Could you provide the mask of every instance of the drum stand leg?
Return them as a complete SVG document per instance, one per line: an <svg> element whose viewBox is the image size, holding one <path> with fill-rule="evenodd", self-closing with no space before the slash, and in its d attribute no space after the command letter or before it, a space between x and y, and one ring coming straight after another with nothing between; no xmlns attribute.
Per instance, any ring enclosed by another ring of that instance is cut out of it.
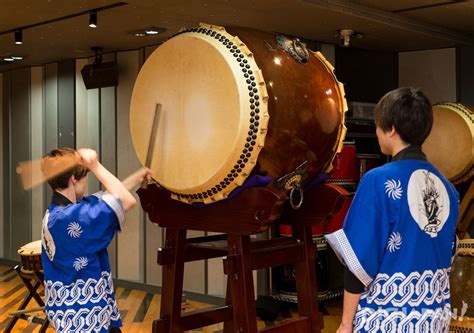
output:
<svg viewBox="0 0 474 333"><path fill-rule="evenodd" d="M252 269L250 269L250 236L246 235L236 235L228 234L228 250L229 254L225 262L227 272L230 282L230 286L226 287L230 290L233 306L234 332L244 332L253 333L257 332L256 313L256 306L254 292L254 287Z"/></svg>
<svg viewBox="0 0 474 333"><path fill-rule="evenodd" d="M227 274L227 280L226 297L225 305L230 307L232 304L232 295L230 285L231 287L231 276ZM232 333L236 331L233 319L231 319L224 322L223 333Z"/></svg>
<svg viewBox="0 0 474 333"><path fill-rule="evenodd" d="M169 250L165 254L170 262L163 266L163 280L162 285L167 287L162 289L161 299L166 301L161 301L160 320L153 320L153 332L181 332L180 323L184 271L186 239L187 229L166 228L166 241L164 250Z"/></svg>
<svg viewBox="0 0 474 333"><path fill-rule="evenodd" d="M30 276L26 276L21 270L20 266L18 264L14 269L27 288L29 292L27 296L23 301L20 306L17 310L24 310L32 299L34 298L38 305L42 307L45 305L42 299L38 293L38 288L43 285L43 275L39 272L35 272L35 277L36 281L33 286L32 281L34 279ZM5 329L5 333L11 332L13 328L19 319L23 319L28 320L28 316L24 314L15 314ZM37 320L32 320L36 323L41 324L40 333L45 333L49 325L49 321L46 319L43 320L34 318Z"/></svg>
<svg viewBox="0 0 474 333"><path fill-rule="evenodd" d="M296 275L295 277L297 288L298 307L300 316L306 316L311 318L311 323L312 333L320 332L323 327L323 317L319 310L319 304L317 298L317 289L316 272L314 264L317 258L317 250L316 250L312 240L312 230L311 226L293 225L293 231L296 239L303 240L304 246L304 259L295 264L295 269Z"/></svg>

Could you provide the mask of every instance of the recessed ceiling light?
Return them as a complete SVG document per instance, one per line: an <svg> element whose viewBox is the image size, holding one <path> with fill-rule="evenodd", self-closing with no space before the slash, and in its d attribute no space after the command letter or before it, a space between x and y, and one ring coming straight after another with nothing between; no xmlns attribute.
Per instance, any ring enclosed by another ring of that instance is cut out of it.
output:
<svg viewBox="0 0 474 333"><path fill-rule="evenodd" d="M159 33L160 31L159 32L158 28L154 27L150 27L145 29L145 33L148 35L155 35Z"/></svg>
<svg viewBox="0 0 474 333"><path fill-rule="evenodd" d="M3 60L8 62L12 62L15 60L11 57L4 57Z"/></svg>
<svg viewBox="0 0 474 333"><path fill-rule="evenodd" d="M23 57L21 56L12 56L10 57L14 60L23 60Z"/></svg>
<svg viewBox="0 0 474 333"><path fill-rule="evenodd" d="M155 35L163 33L167 29L160 27L146 27L148 28L137 30L132 31L129 33L133 35L136 37L142 37Z"/></svg>

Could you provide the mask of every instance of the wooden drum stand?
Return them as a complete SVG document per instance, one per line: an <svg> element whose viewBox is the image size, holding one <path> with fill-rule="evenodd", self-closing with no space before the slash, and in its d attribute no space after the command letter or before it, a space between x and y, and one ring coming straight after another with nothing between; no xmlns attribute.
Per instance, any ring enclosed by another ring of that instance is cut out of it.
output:
<svg viewBox="0 0 474 333"><path fill-rule="evenodd" d="M323 324L317 301L316 271L314 265L317 254L312 239L311 226L329 219L342 205L343 198L336 195L327 195L324 185L313 188L305 197L305 204L302 209L291 214L291 221L293 228L293 237L264 240L251 239L250 235L266 231L280 216L283 207L287 200L286 195L273 189L258 187L248 188L232 200L221 201L205 207L188 205L169 198L169 193L152 184L146 188L138 191L143 208L149 215L151 221L166 229L166 239L164 247L158 251L158 264L163 265L163 280L160 319L153 321L153 333L181 332L224 322L224 332L258 332L252 270L288 264L295 264L299 314L298 318L261 330L265 332L321 332ZM181 314L181 303L184 267L185 262L209 259L223 256L224 272L228 279L225 305ZM193 230L224 233L223 235L208 236L196 238L187 238L187 230Z"/></svg>

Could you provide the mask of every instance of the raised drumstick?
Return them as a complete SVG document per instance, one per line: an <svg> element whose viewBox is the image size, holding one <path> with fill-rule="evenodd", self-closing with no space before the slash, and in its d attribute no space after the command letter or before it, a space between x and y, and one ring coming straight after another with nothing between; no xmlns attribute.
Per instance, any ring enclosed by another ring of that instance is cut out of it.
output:
<svg viewBox="0 0 474 333"><path fill-rule="evenodd" d="M22 186L24 190L28 190L46 181L55 177L73 167L77 164L80 164L80 158L77 156L61 156L61 159L50 158L46 159L42 158L37 160L20 162L16 169L17 174L19 174Z"/></svg>
<svg viewBox="0 0 474 333"><path fill-rule="evenodd" d="M152 129L150 135L149 143L145 162L145 167L150 169L152 160L153 154L156 138L161 112L162 106L161 104L156 104L154 116L152 125ZM142 187L145 188L147 187L147 179L145 178L142 183Z"/></svg>

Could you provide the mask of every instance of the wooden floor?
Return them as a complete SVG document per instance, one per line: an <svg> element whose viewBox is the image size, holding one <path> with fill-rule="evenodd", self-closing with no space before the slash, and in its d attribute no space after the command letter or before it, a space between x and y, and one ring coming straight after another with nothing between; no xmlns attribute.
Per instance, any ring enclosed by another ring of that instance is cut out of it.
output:
<svg viewBox="0 0 474 333"><path fill-rule="evenodd" d="M122 332L151 332L151 329L153 320L159 317L160 305L160 295L136 290L125 289L120 287L116 289L116 299L122 316L123 324ZM23 283L12 268L0 265L0 333L6 328L10 319L9 313L16 310L19 306L21 302L27 294L27 290ZM335 333L340 320L341 310L341 300L326 303L320 308L324 315L324 333ZM24 320L19 320L15 326L14 332L39 332L39 325L30 323ZM183 311L192 311L204 308L211 305L194 301L188 299L183 305ZM194 331L207 333L214 332L220 332L222 329L222 324L218 324ZM283 321L291 317L294 312L290 307L277 321ZM272 325L274 322L266 322L259 320L258 327L261 328ZM39 307L34 300L30 302L29 308ZM38 317L44 317L43 313L39 312ZM55 331L52 329L48 329L47 333Z"/></svg>

